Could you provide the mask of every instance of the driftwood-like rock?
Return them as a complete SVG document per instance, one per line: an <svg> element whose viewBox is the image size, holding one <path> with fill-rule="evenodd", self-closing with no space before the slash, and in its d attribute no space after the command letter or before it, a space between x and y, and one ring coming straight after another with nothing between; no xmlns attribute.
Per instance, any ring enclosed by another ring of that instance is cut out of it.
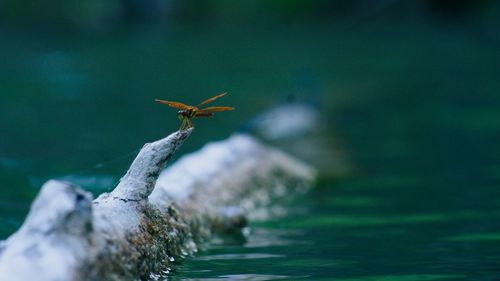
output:
<svg viewBox="0 0 500 281"><path fill-rule="evenodd" d="M68 183L49 181L42 188L38 196L32 204L30 212L21 228L7 240L4 242L0 255L0 280L82 280L86 278L81 274L87 271L91 264L91 260L93 245L93 237L91 201L91 195L75 186Z"/></svg>
<svg viewBox="0 0 500 281"><path fill-rule="evenodd" d="M69 183L49 180L42 188L21 228L0 245L0 280L147 280L168 273L174 259L194 253L197 249L195 242L207 238L213 231L230 231L245 226L247 212L267 204L274 198L284 196L290 191L305 190L315 178L314 170L287 155L259 143L252 136L236 135L226 140L205 146L202 150L185 156L158 177L166 162L193 130L178 131L164 139L144 146L114 191L102 195L93 201L90 194Z"/></svg>
<svg viewBox="0 0 500 281"><path fill-rule="evenodd" d="M168 202L172 202L183 210L189 209L216 217L225 216L238 213L238 208L248 213L262 206L266 206L274 199L291 195L295 192L303 192L310 186L316 175L314 169L289 155L278 150L262 144L253 137L246 134L236 134L226 140L208 144L199 151L181 158L171 167L163 172L158 179L155 189L149 197L150 202L162 210L169 206Z"/></svg>

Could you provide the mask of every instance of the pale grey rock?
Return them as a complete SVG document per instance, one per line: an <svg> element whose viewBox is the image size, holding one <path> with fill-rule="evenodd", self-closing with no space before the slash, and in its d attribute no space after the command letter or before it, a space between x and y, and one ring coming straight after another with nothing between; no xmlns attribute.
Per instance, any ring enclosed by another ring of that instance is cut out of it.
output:
<svg viewBox="0 0 500 281"><path fill-rule="evenodd" d="M86 271L93 254L88 250L92 248L93 232L91 203L92 195L68 183L55 181L48 181L42 188L38 196L32 205L29 215L20 229L4 242L4 249L0 255L0 280L81 280L82 272Z"/></svg>
<svg viewBox="0 0 500 281"><path fill-rule="evenodd" d="M0 245L0 280L35 280L48 281L71 280L145 280L169 273L174 259L195 253L197 249L196 242L208 238L211 233L219 231L233 231L246 225L248 215L276 199L307 190L315 178L315 170L296 159L275 149L262 144L249 135L235 135L226 140L209 144L199 151L185 156L172 166L161 172L165 164L193 130L189 129L173 133L168 137L144 146L113 192L103 194L93 201L90 194L67 182L49 181L42 188L21 228Z"/></svg>

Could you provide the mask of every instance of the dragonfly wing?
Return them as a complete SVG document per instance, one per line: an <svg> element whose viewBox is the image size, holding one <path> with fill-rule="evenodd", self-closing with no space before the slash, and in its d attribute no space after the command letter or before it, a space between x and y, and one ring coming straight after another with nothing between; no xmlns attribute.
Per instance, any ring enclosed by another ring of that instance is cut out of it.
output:
<svg viewBox="0 0 500 281"><path fill-rule="evenodd" d="M198 111L195 113L195 117L212 117L213 115L213 113L212 112L208 112Z"/></svg>
<svg viewBox="0 0 500 281"><path fill-rule="evenodd" d="M212 102L217 99L222 97L226 95L228 93L222 93L218 95L210 98L204 101L198 105L196 106L198 107L205 104Z"/></svg>
<svg viewBox="0 0 500 281"><path fill-rule="evenodd" d="M155 101L169 106L174 108L183 109L188 109L189 107L189 106L179 102L175 102L163 100L157 99Z"/></svg>
<svg viewBox="0 0 500 281"><path fill-rule="evenodd" d="M222 106L216 106L214 107L208 107L198 111L199 112L205 113L209 113L225 111L233 110L235 109L234 107Z"/></svg>

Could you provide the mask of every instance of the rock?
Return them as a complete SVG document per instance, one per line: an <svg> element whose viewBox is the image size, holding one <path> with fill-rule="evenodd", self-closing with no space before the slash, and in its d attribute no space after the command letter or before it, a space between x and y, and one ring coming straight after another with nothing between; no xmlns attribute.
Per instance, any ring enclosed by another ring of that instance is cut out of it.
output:
<svg viewBox="0 0 500 281"><path fill-rule="evenodd" d="M74 280L143 280L164 275L170 271L173 260L197 252L196 242L206 239L214 232L229 232L240 229L246 225L249 212L270 203L275 199L308 190L315 178L315 170L286 154L262 144L249 135L235 135L226 140L206 145L203 149L183 157L171 167L161 172L165 164L193 130L177 131L166 138L144 146L113 192L103 194L93 201L90 194L69 183L51 180L43 186L21 228L0 245L0 280L39 280L43 281Z"/></svg>

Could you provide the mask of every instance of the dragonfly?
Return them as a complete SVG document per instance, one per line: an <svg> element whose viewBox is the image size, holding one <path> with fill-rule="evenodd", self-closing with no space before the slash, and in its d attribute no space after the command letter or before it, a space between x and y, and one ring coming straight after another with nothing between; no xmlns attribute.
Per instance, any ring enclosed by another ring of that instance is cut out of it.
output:
<svg viewBox="0 0 500 281"><path fill-rule="evenodd" d="M195 106L187 105L183 103L163 100L159 99L155 99L155 101L168 106L179 109L177 113L181 123L179 130L184 130L193 127L193 123L191 119L199 117L212 117L215 112L219 112L232 110L236 109L234 107L224 106L217 106L207 107L200 109L199 107L216 100L226 95L228 93L222 93L220 94L205 100L199 104Z"/></svg>

